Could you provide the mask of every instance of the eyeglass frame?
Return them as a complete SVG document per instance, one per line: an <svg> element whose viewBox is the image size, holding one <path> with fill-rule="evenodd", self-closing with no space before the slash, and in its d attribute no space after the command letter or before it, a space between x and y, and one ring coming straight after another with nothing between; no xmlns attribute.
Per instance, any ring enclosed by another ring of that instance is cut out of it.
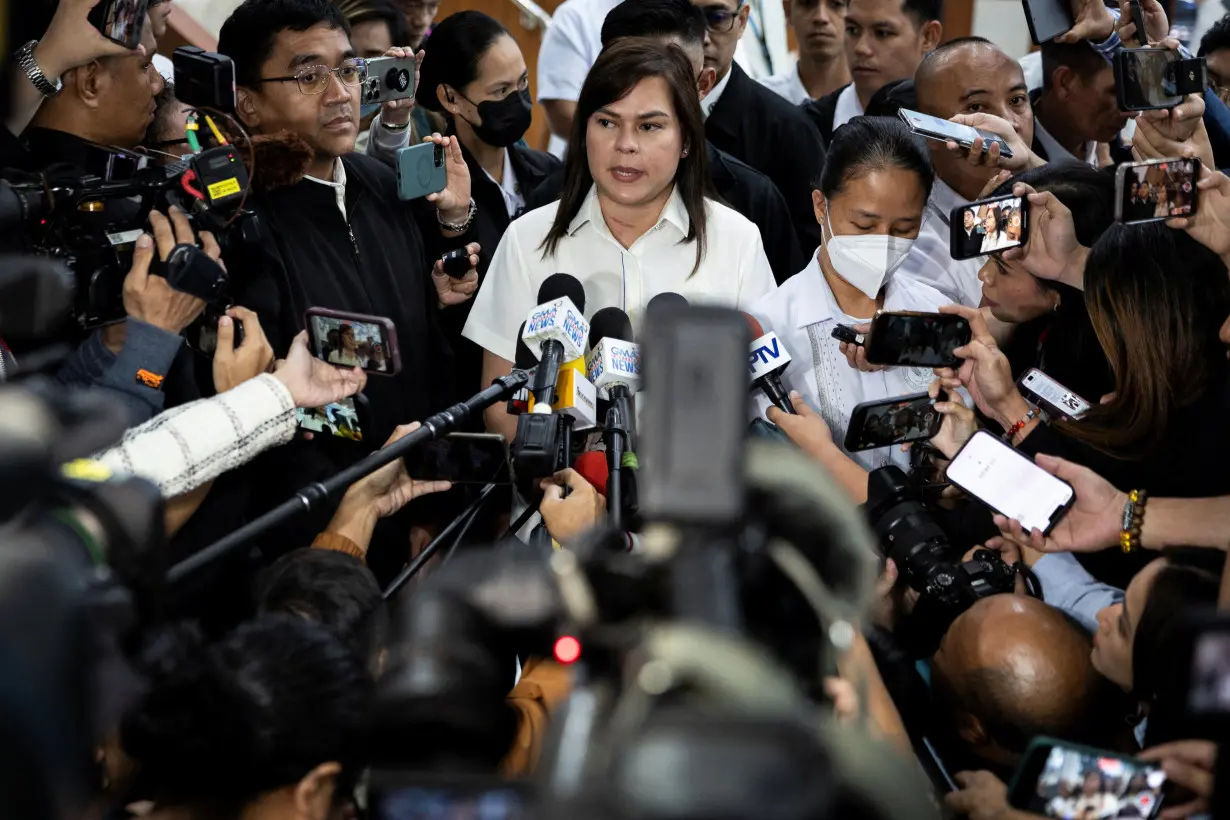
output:
<svg viewBox="0 0 1230 820"><path fill-rule="evenodd" d="M701 9L705 17L707 28L711 31L719 33L728 33L734 30L734 22L738 17L745 5L747 5L746 0L739 0L737 7L733 12L722 9ZM720 15L730 15L724 28L713 25L710 16L715 14Z"/></svg>
<svg viewBox="0 0 1230 820"><path fill-rule="evenodd" d="M368 78L368 62L365 58L351 57L343 60L342 64L333 68L323 65L311 65L301 67L295 75L264 78L258 78L257 82L287 82L294 81L302 94L312 96L324 93L328 86L328 82L322 85L319 91L310 92L304 90L303 85L300 81L300 75L312 70L322 70L335 77L347 88L361 88L363 84ZM361 69L362 75L356 83L352 85L342 80L339 73L347 64L356 65Z"/></svg>

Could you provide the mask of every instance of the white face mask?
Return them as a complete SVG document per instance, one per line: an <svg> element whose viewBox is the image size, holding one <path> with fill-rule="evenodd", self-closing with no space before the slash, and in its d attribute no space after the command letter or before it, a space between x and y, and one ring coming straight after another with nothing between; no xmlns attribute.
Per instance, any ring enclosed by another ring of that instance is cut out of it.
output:
<svg viewBox="0 0 1230 820"><path fill-rule="evenodd" d="M878 234L866 235L835 235L831 227L831 221L826 207L825 225L828 232L828 239L824 244L835 272L843 279L871 298L876 298L887 279L899 268L916 240Z"/></svg>

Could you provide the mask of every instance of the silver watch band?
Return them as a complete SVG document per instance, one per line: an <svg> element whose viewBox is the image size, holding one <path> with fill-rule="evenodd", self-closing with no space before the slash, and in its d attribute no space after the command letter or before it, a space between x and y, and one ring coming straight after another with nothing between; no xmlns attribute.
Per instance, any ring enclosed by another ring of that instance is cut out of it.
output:
<svg viewBox="0 0 1230 820"><path fill-rule="evenodd" d="M17 62L33 86L47 98L55 95L62 89L62 82L58 76L53 83L46 77L33 56L33 51L39 40L30 40L17 51Z"/></svg>

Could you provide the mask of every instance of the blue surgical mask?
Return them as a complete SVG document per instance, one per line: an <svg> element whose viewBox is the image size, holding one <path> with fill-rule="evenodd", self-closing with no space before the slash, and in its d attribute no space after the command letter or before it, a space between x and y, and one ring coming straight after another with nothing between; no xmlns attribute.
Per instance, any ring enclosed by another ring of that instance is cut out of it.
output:
<svg viewBox="0 0 1230 820"><path fill-rule="evenodd" d="M360 111L361 119L364 119L376 113L381 107L381 103L370 103L366 104L361 104Z"/></svg>

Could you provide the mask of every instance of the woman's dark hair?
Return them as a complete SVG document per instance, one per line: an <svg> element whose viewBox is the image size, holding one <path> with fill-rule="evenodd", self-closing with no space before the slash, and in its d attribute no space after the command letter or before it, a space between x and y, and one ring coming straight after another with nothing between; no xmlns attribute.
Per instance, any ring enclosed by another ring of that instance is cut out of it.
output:
<svg viewBox="0 0 1230 820"><path fill-rule="evenodd" d="M1167 550L1163 554L1167 562L1155 576L1143 609L1139 614L1133 644L1132 668L1134 696L1150 705L1146 747L1183 737L1182 715L1186 705L1186 675L1180 671L1190 663L1190 641L1184 639L1191 611L1216 604L1220 585L1218 575L1185 562L1183 555Z"/></svg>
<svg viewBox="0 0 1230 820"><path fill-rule="evenodd" d="M1093 447L1119 457L1127 457L1130 451L1144 457L1166 433L1173 411L1200 399L1221 382L1227 360L1217 334L1230 308L1230 282L1222 258L1186 234L1156 223L1136 226L1112 225L1092 247L1085 268L1085 303L1093 328L1114 374L1116 395L1107 403L1092 407L1079 423L1064 426L1067 433Z"/></svg>
<svg viewBox="0 0 1230 820"><path fill-rule="evenodd" d="M379 21L386 23L392 44L399 45L409 42L409 28L404 13L390 0L341 0L337 3L351 28L368 22Z"/></svg>
<svg viewBox="0 0 1230 820"><path fill-rule="evenodd" d="M205 646L196 632L186 628L168 630L155 639L144 657L151 688L122 725L122 747L141 766L136 794L168 807L186 807L204 816L238 816L239 809L263 792L297 783L321 763L341 762L344 776L354 776L361 762L372 680L346 646L325 627L295 616L265 615L244 624L220 642ZM342 783L337 793L344 794L348 784Z"/></svg>
<svg viewBox="0 0 1230 820"><path fill-rule="evenodd" d="M431 111L445 112L437 94L437 87L444 84L459 91L477 79L479 62L496 40L509 34L499 21L479 11L468 10L455 13L436 23L421 48L427 52L420 69L419 85L415 94L416 103Z"/></svg>
<svg viewBox="0 0 1230 820"><path fill-rule="evenodd" d="M914 110L918 109L917 97L913 78L907 78L889 83L875 92L870 99L865 110L865 116L872 117L898 118L900 109Z"/></svg>
<svg viewBox="0 0 1230 820"><path fill-rule="evenodd" d="M707 246L707 224L705 198L710 192L704 123L691 62L678 46L640 38L632 38L615 42L603 51L587 75L579 96L566 154L564 183L555 220L541 246L544 258L555 253L561 240L567 235L570 224L579 212L594 182L588 163L587 133L590 117L601 108L623 99L642 81L654 77L664 79L670 92L675 118L681 129L687 156L680 158L674 181L689 218L689 231L682 243L694 242L696 246L694 273L704 258Z"/></svg>
<svg viewBox="0 0 1230 820"><path fill-rule="evenodd" d="M916 174L923 189L924 201L929 197L934 179L934 175L928 150L920 138L914 135L902 122L885 118L864 116L854 118L836 130L828 148L823 169L814 186L828 199L841 193L848 182L873 172L893 168L899 168Z"/></svg>

